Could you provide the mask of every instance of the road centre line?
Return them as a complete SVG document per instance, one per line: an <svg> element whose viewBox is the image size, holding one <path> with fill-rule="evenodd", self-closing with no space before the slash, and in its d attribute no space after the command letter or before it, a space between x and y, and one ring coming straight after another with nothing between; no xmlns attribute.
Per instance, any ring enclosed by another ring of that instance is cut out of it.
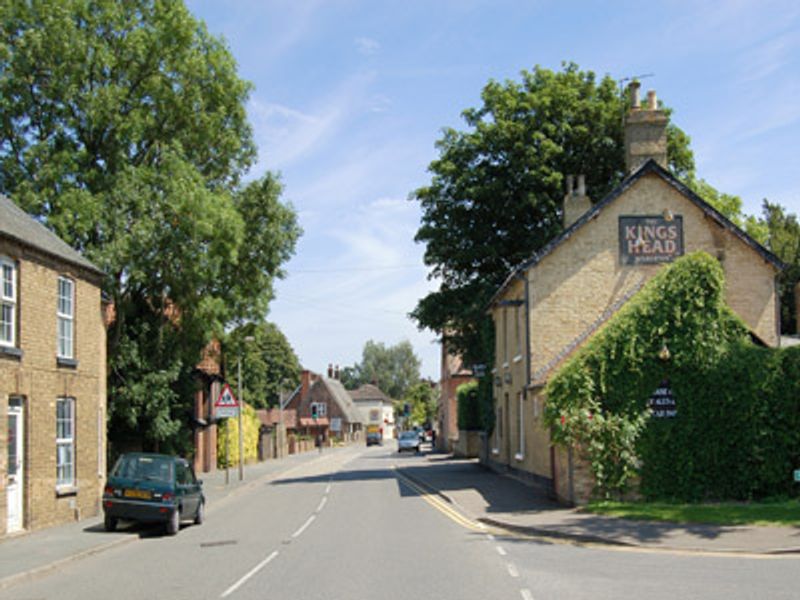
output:
<svg viewBox="0 0 800 600"><path fill-rule="evenodd" d="M316 515L311 515L307 520L296 532L292 534L292 538L296 538L300 536L311 524L316 518Z"/></svg>
<svg viewBox="0 0 800 600"><path fill-rule="evenodd" d="M507 565L507 569L508 571L510 576L514 578L518 578L519 576L519 572L515 565L512 563L508 563Z"/></svg>
<svg viewBox="0 0 800 600"><path fill-rule="evenodd" d="M506 556L507 554L506 550L501 546L497 546L496 549L499 555L500 554L502 556Z"/></svg>
<svg viewBox="0 0 800 600"><path fill-rule="evenodd" d="M323 497L320 503L315 512L317 513L317 514L321 512L327 502L328 498L327 497Z"/></svg>
<svg viewBox="0 0 800 600"><path fill-rule="evenodd" d="M530 590L526 589L522 589L521 591L521 595L523 599L524 600L534 600L534 598Z"/></svg>
<svg viewBox="0 0 800 600"><path fill-rule="evenodd" d="M270 555L225 591L219 598L225 598L234 592L248 580L278 556L278 551L273 551Z"/></svg>

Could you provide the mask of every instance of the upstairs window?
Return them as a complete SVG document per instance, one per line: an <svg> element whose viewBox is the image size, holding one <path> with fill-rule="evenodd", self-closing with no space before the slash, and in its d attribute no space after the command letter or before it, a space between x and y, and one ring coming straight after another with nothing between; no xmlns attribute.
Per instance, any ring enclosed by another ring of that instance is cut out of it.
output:
<svg viewBox="0 0 800 600"><path fill-rule="evenodd" d="M57 356L60 358L70 359L74 358L74 281L63 276L58 278L58 292L57 313L58 325Z"/></svg>
<svg viewBox="0 0 800 600"><path fill-rule="evenodd" d="M4 257L0 257L0 345L9 346L14 347L16 343L17 276L17 271L16 264L12 261Z"/></svg>

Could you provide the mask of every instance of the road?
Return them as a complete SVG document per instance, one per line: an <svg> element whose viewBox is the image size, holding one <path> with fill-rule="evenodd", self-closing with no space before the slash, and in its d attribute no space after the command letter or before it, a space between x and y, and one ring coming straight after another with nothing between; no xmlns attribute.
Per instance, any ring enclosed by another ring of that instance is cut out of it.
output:
<svg viewBox="0 0 800 600"><path fill-rule="evenodd" d="M797 598L796 558L770 559L719 557L589 548L504 537L483 530L432 498L425 497L393 467L419 460L410 456L398 456L388 444L384 447L353 447L298 466L274 480L250 488L209 507L205 525L184 527L176 537L165 537L156 529L132 529L132 542L68 565L59 571L0 592L0 597L19 600L194 599L380 599L537 600L645 598L649 599L700 598Z"/></svg>

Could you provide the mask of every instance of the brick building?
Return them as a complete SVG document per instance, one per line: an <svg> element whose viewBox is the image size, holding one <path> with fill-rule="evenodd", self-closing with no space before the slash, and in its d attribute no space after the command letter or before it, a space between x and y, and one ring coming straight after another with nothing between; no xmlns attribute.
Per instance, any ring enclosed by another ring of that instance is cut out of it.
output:
<svg viewBox="0 0 800 600"><path fill-rule="evenodd" d="M0 195L0 413L0 447L4 448L0 461L0 537L24 530L34 530L98 514L106 469L106 334L101 296L102 271L6 198Z"/></svg>
<svg viewBox="0 0 800 600"><path fill-rule="evenodd" d="M352 398L338 378L338 369L329 368L327 377L318 375L308 370L303 370L301 376L301 384L286 403L285 409L296 411L297 418L296 425L297 434L316 437L320 433L327 444L332 437L346 442L358 439L362 436L363 422L362 417Z"/></svg>
<svg viewBox="0 0 800 600"><path fill-rule="evenodd" d="M442 343L440 391L440 397L437 409L437 449L447 452L453 452L459 440L457 390L460 385L475 381L471 370L466 368L461 356L455 356L449 352L447 337L443 336Z"/></svg>
<svg viewBox="0 0 800 600"><path fill-rule="evenodd" d="M489 462L496 467L515 470L565 500L576 503L586 499L593 485L584 467L568 453L551 446L549 432L542 426L543 390L548 378L665 264L686 253L702 250L719 259L726 276L726 301L765 346L778 346L780 328L776 278L782 266L778 259L667 172L666 113L658 109L654 93L650 91L646 108L638 103L638 84L632 87L632 104L626 119L625 132L627 178L605 198L595 204L591 203L582 177L568 179L564 210L565 228L562 234L511 273L491 302L490 309L496 328L496 361L493 372L496 425L489 442Z"/></svg>

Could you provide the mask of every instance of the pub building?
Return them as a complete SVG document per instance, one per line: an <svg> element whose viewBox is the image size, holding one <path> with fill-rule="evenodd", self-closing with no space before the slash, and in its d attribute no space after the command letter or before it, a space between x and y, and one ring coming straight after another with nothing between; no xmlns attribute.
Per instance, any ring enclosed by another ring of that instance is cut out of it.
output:
<svg viewBox="0 0 800 600"><path fill-rule="evenodd" d="M771 348L780 344L779 302L775 281L783 265L779 259L690 190L667 171L667 114L658 108L655 92L649 91L645 105L640 102L638 81L629 86L631 103L625 118L625 142L626 178L602 200L592 204L582 175L568 177L563 209L564 232L512 272L494 296L488 308L495 325L494 405L496 422L492 435L488 438L487 461L494 469L511 471L571 504L588 501L593 485L589 469L568 450L553 446L543 422L544 385L560 366L596 332L664 265L687 253L702 250L719 260L726 276L725 301L750 327L753 337Z"/></svg>

